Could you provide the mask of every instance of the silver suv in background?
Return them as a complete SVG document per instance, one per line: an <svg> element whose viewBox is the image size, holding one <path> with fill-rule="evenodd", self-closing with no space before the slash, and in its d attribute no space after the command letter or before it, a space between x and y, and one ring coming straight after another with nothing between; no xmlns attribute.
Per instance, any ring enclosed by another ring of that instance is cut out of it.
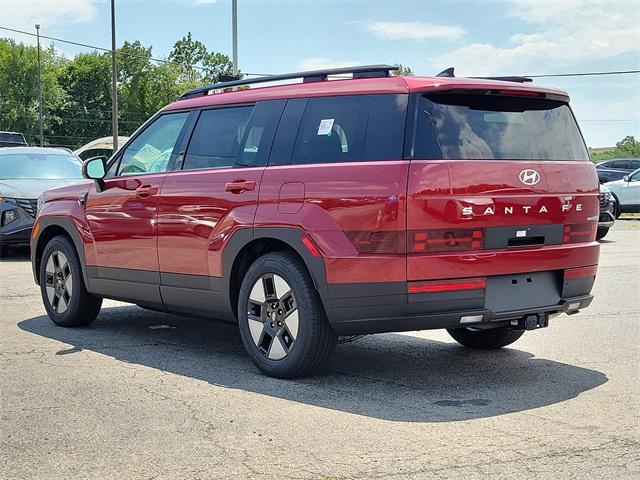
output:
<svg viewBox="0 0 640 480"><path fill-rule="evenodd" d="M81 160L68 150L57 148L23 147L13 147L9 148L0 148L0 257L6 255L8 247L12 245L28 245L38 206L38 200L42 193L49 189L82 181L81 169L82 165Z"/></svg>

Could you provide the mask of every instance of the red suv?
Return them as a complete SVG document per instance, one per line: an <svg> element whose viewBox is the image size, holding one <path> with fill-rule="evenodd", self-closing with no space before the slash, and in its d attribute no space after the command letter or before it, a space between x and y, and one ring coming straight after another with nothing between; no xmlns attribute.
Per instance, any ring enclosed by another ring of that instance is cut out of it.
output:
<svg viewBox="0 0 640 480"><path fill-rule="evenodd" d="M32 238L32 264L48 315L60 326L83 326L96 319L103 297L127 301L145 308L237 322L247 354L264 373L282 378L306 375L325 364L339 338L370 333L444 328L463 346L490 350L511 344L526 331L547 326L549 318L562 312L574 313L590 304L600 249L595 239L599 210L598 180L565 92L526 85L523 78L489 79L390 76L391 66L372 66L293 74L215 84L190 91L146 122L110 160L97 158L84 163L84 184L52 190L44 195ZM247 88L254 84L301 77L303 83Z"/></svg>

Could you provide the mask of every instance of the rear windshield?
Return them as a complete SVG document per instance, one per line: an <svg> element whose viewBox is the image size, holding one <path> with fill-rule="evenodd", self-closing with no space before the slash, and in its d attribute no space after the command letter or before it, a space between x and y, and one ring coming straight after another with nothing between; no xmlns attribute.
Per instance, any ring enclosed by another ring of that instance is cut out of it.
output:
<svg viewBox="0 0 640 480"><path fill-rule="evenodd" d="M415 159L488 159L521 160L588 160L588 154L573 115L567 104L557 100L488 95L442 94L422 95L419 100L414 153Z"/></svg>

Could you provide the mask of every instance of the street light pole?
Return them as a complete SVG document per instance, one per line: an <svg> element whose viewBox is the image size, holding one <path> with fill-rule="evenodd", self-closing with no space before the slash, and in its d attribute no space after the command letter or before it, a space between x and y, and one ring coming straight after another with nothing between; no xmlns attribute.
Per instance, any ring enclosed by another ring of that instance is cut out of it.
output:
<svg viewBox="0 0 640 480"><path fill-rule="evenodd" d="M116 152L118 148L118 110L117 87L117 74L116 51L115 15L115 0L111 0L111 25L112 47L111 49L112 71L112 133L113 151Z"/></svg>
<svg viewBox="0 0 640 480"><path fill-rule="evenodd" d="M37 37L37 53L38 75L38 84L39 106L39 135L40 145L42 148L44 143L43 130L43 100L42 91L41 68L41 58L40 35L40 24L35 25Z"/></svg>
<svg viewBox="0 0 640 480"><path fill-rule="evenodd" d="M233 60L233 73L232 71L234 77L238 75L238 67L237 44L237 0L232 0L232 44L233 54L232 52Z"/></svg>

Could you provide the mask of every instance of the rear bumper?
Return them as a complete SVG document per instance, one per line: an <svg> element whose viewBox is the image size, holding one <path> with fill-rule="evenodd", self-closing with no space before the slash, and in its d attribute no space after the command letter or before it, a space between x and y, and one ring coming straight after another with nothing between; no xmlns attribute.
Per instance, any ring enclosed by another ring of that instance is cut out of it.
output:
<svg viewBox="0 0 640 480"><path fill-rule="evenodd" d="M590 293L595 277L584 277L563 281L562 271L543 272L487 277L487 288L446 292L407 294L407 283L399 282L380 284L336 284L328 286L329 298L325 305L330 323L337 334L344 335L450 328L465 326L482 327L516 324L531 315L538 315L548 319L550 315L563 312L574 313L590 304L593 298ZM543 288L530 287L537 284ZM534 282L527 283L529 277Z"/></svg>

